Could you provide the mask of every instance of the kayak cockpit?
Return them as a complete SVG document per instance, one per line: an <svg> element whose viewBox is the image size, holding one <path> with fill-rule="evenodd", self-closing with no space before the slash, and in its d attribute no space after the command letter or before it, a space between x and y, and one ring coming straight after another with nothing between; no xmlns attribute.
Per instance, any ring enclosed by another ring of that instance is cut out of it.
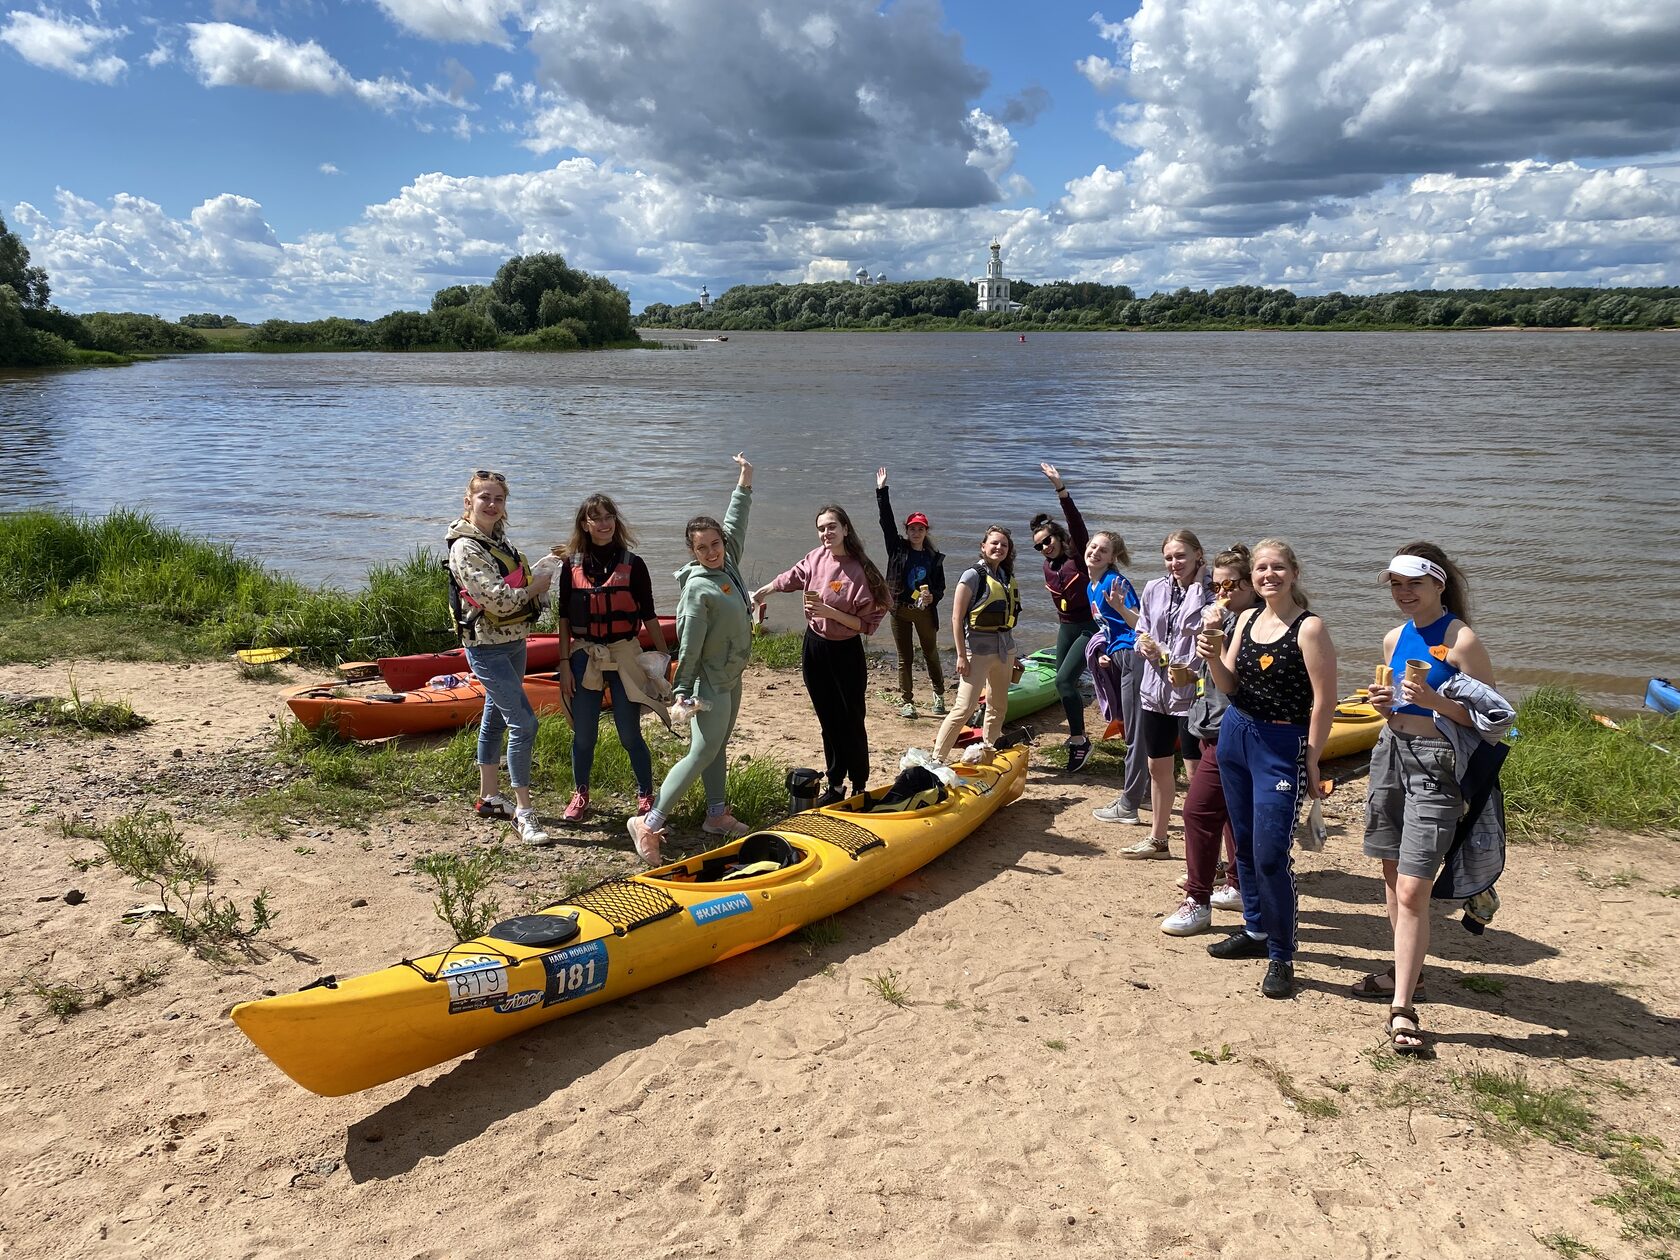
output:
<svg viewBox="0 0 1680 1260"><path fill-rule="evenodd" d="M773 831L761 831L750 834L737 842L698 854L641 876L645 881L683 886L706 883L758 886L805 877L817 865L817 858L811 851L799 848L784 836Z"/></svg>

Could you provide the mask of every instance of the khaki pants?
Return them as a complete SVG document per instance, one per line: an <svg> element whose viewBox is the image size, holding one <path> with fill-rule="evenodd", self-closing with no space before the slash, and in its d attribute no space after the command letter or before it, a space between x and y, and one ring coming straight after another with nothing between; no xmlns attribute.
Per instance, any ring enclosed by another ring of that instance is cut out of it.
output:
<svg viewBox="0 0 1680 1260"><path fill-rule="evenodd" d="M982 692L988 693L987 714L984 731L985 741L995 745L1001 735L1007 708L1007 698L1014 663L1011 658L994 655L975 655L970 658L969 675L959 680L953 705L940 729L935 746L935 753L942 761L948 758L959 734L978 705Z"/></svg>
<svg viewBox="0 0 1680 1260"><path fill-rule="evenodd" d="M923 655L935 695L943 696L945 685L937 640L937 610L933 608L922 609L906 604L895 608L891 614L892 630L899 662L899 682L903 703L908 704L913 702L913 661L912 630L919 639Z"/></svg>

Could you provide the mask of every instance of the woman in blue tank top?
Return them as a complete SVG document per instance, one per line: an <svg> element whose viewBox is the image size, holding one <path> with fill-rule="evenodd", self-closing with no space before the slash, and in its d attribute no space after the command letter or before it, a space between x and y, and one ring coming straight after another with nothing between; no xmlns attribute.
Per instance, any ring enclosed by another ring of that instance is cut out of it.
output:
<svg viewBox="0 0 1680 1260"><path fill-rule="evenodd" d="M1453 747L1439 724L1442 720L1468 727L1475 725L1466 707L1441 695L1439 689L1460 672L1492 686L1494 679L1489 653L1469 625L1467 584L1463 574L1437 545L1422 541L1402 548L1381 575L1406 621L1385 635L1382 658L1392 675L1370 688L1370 702L1389 719L1371 758L1363 852L1382 861L1387 909L1394 939L1394 962L1388 970L1366 976L1351 987L1354 996L1389 1001L1387 1028L1395 1052L1414 1056L1425 1051L1425 1039L1413 1005L1429 941L1429 904L1434 881L1454 839L1464 805ZM1407 677L1409 663L1413 675L1428 670L1423 680Z"/></svg>

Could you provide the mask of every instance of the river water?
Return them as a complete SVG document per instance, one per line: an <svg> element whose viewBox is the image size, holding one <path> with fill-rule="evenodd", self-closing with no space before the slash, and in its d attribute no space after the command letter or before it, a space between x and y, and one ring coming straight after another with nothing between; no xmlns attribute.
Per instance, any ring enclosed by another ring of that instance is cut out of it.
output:
<svg viewBox="0 0 1680 1260"><path fill-rule="evenodd" d="M1158 547L1167 530L1187 525L1212 550L1275 533L1293 542L1340 651L1344 684L1363 682L1397 613L1375 577L1400 543L1429 537L1469 572L1475 618L1503 684L1569 683L1607 707L1635 707L1651 675L1680 676L1675 567L1680 544L1680 339L1671 334L1038 334L737 334L684 351L577 354L202 356L100 370L0 375L0 510L42 505L95 513L133 505L311 581L358 585L367 566L438 541L475 466L509 473L514 538L531 551L565 538L579 499L598 488L613 494L640 535L664 605L689 515L722 512L733 477L728 455L744 448L757 466L757 494L744 571L761 582L814 546L813 510L829 500L847 506L873 556L882 558L873 502L874 468L888 464L896 512L927 511L954 581L989 522L1011 525L1024 552L1027 518L1056 504L1037 462L1057 462L1091 528L1118 528L1134 554L1127 572L1138 585L1160 572ZM1026 643L1050 640L1054 627L1028 551ZM772 623L791 624L798 612L790 596L772 605Z"/></svg>

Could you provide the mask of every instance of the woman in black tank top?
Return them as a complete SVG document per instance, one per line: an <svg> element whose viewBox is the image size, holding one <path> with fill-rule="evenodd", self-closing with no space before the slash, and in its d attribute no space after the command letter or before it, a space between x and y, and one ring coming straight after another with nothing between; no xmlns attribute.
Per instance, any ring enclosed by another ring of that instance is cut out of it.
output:
<svg viewBox="0 0 1680 1260"><path fill-rule="evenodd" d="M1258 542L1252 555L1252 582L1264 606L1242 615L1230 643L1204 630L1196 644L1218 688L1233 699L1221 723L1218 751L1222 783L1235 836L1245 929L1208 947L1211 955L1224 958L1265 957L1271 960L1260 990L1267 998L1286 998L1294 992L1293 963L1297 901L1292 864L1293 830L1301 801L1325 796L1318 761L1335 713L1336 652L1322 620L1307 610L1307 597L1298 585L1299 565L1292 549L1279 539Z"/></svg>

